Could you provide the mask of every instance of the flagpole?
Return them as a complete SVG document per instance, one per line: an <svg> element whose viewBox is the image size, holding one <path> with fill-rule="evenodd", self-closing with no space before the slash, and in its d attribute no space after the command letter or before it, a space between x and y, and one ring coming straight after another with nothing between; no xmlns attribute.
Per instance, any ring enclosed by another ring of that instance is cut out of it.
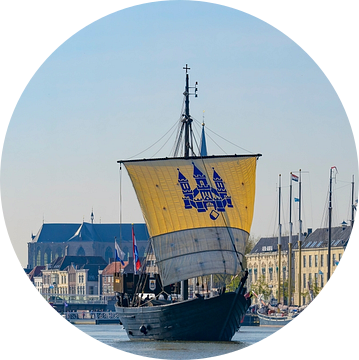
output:
<svg viewBox="0 0 359 360"><path fill-rule="evenodd" d="M116 236L114 237L115 245L115 270L114 272L116 275L117 263L116 248Z"/></svg>
<svg viewBox="0 0 359 360"><path fill-rule="evenodd" d="M133 251L133 258L134 274L136 274L137 273L136 268L135 250L135 244L134 240L135 242L134 231L134 225L132 222L132 235Z"/></svg>

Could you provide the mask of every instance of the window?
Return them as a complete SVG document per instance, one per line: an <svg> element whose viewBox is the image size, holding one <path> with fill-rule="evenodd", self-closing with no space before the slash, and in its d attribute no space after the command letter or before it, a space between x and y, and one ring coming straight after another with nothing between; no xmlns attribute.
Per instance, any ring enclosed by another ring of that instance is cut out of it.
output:
<svg viewBox="0 0 359 360"><path fill-rule="evenodd" d="M312 267L312 255L309 255L309 267Z"/></svg>
<svg viewBox="0 0 359 360"><path fill-rule="evenodd" d="M333 254L333 266L337 265L336 262L336 254Z"/></svg>
<svg viewBox="0 0 359 360"><path fill-rule="evenodd" d="M325 287L324 286L324 274L321 274L320 276L321 288Z"/></svg>
<svg viewBox="0 0 359 360"><path fill-rule="evenodd" d="M305 269L306 265L306 255L303 255L303 266Z"/></svg>
<svg viewBox="0 0 359 360"><path fill-rule="evenodd" d="M267 248L265 247L267 246L263 246L262 249L263 252L265 252Z"/></svg>
<svg viewBox="0 0 359 360"><path fill-rule="evenodd" d="M269 280L272 281L273 279L273 269L271 266L269 269Z"/></svg>
<svg viewBox="0 0 359 360"><path fill-rule="evenodd" d="M315 267L318 267L318 255L315 255Z"/></svg>
<svg viewBox="0 0 359 360"><path fill-rule="evenodd" d="M305 290L306 286L306 274L303 274L303 287Z"/></svg>
<svg viewBox="0 0 359 360"><path fill-rule="evenodd" d="M314 241L311 246L311 248L313 248L317 242L315 241Z"/></svg>
<svg viewBox="0 0 359 360"><path fill-rule="evenodd" d="M307 243L305 247L308 248L311 244L312 242L311 241Z"/></svg>
<svg viewBox="0 0 359 360"><path fill-rule="evenodd" d="M323 267L324 265L324 256L322 253L320 256L320 266Z"/></svg>

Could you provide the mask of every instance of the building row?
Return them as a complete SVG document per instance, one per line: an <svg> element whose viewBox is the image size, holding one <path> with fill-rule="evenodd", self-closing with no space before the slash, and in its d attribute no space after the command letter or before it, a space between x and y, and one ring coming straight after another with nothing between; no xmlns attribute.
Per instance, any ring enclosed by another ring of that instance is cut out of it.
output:
<svg viewBox="0 0 359 360"><path fill-rule="evenodd" d="M94 224L92 214L91 223L73 224L43 224L37 234L32 236L31 240L28 244L28 266L26 271L39 292L48 295L113 295L113 273L125 271L126 267L121 267L119 262L114 262L115 254L115 241L119 244L125 255L125 263L128 272L133 272L132 259L132 226L134 230L140 257L144 258L147 254L149 245L149 235L145 224ZM269 297L276 298L280 292L280 302L304 305L328 282L328 250L329 232L327 228L320 228L302 235L301 247L300 252L298 246L298 235L292 236L292 258L291 279L292 287L290 299L287 291L289 271L289 236L281 236L281 265L278 264L278 241L276 237L265 237L261 238L246 257L247 266L249 273L247 286L250 289L260 282L264 283L270 290ZM344 225L332 228L331 233L331 259L330 274L334 271L341 259L350 237L352 227ZM152 258L147 266L152 266L153 273L156 260ZM278 280L279 266L281 278Z"/></svg>
<svg viewBox="0 0 359 360"><path fill-rule="evenodd" d="M350 237L352 229L352 227L343 224L342 226L331 228L331 236L330 269L328 269L328 263L329 232L328 228L321 228L317 229L313 232L310 231L302 237L300 252L298 245L298 235L292 237L292 257L291 300L288 299L289 255L289 236L281 237L281 263L279 266L278 245L278 238L274 237L261 238L246 257L249 274L248 281L249 289L261 281L268 286L271 291L268 300L271 298L278 298L278 293L281 294L279 302L288 304L305 305L323 288L341 260ZM279 282L278 275L278 267L281 267L280 275L281 277ZM279 285L281 288L279 293Z"/></svg>
<svg viewBox="0 0 359 360"><path fill-rule="evenodd" d="M46 298L60 298L65 300L68 298L82 298L94 296L114 296L114 273L122 274L133 273L133 259L124 262L124 265L117 261L113 261L108 264L101 256L63 256L55 259L51 264L36 266L28 273L28 276L38 291ZM151 262L149 260L148 269L150 269ZM142 257L142 264L146 260Z"/></svg>

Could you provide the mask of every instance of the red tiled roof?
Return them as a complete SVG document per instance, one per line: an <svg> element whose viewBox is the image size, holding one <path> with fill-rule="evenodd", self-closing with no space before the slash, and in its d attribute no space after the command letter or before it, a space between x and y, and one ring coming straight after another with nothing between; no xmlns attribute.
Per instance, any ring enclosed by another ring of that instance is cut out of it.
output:
<svg viewBox="0 0 359 360"><path fill-rule="evenodd" d="M125 266L124 264L123 266L120 262L113 262L106 266L107 267L103 270L102 275L113 275L116 271L116 273L120 272L120 269L124 269L128 264L128 261L124 261Z"/></svg>
<svg viewBox="0 0 359 360"><path fill-rule="evenodd" d="M29 279L32 281L34 276L38 276L41 272L41 270L45 269L45 266L35 266L28 275Z"/></svg>

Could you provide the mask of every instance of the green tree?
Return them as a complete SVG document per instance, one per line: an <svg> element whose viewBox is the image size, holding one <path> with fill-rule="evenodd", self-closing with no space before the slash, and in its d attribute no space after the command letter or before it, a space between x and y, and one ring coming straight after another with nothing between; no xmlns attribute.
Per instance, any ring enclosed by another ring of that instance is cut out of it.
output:
<svg viewBox="0 0 359 360"><path fill-rule="evenodd" d="M286 304L289 304L288 293L288 279L283 281L281 281L281 286L280 291L281 295L281 299L278 299L278 289L276 289L276 298L279 300L277 301L282 301L283 297L283 289L284 291L284 297L286 301ZM292 297L295 291L295 287L292 283L291 290Z"/></svg>
<svg viewBox="0 0 359 360"><path fill-rule="evenodd" d="M258 296L262 294L265 300L269 300L269 296L270 296L272 291L271 290L269 287L269 286L265 281L265 277L263 274L255 283L251 285L251 290L253 290Z"/></svg>
<svg viewBox="0 0 359 360"><path fill-rule="evenodd" d="M259 240L260 240L260 237L256 237L249 236L249 237L246 244L245 251L244 255L247 255L247 254L251 252L251 251ZM247 267L247 260L246 256L244 256L243 260L242 261L243 268L246 269Z"/></svg>

